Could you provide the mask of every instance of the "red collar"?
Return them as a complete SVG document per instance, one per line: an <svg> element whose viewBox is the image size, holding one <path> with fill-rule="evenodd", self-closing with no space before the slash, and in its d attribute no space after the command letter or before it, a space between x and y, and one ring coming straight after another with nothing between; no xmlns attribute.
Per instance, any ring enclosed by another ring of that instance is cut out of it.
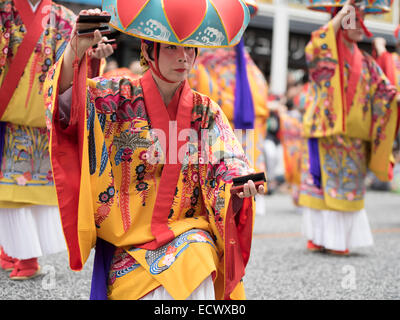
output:
<svg viewBox="0 0 400 320"><path fill-rule="evenodd" d="M186 80L175 95L173 101L177 103L176 122L170 122L170 118L158 88L151 73L148 70L140 80L143 92L146 110L149 117L152 129L158 129L157 136L161 144L164 144L163 149L165 156L165 162L159 183L156 200L153 210L151 225L151 231L155 238L154 240L139 247L153 250L170 241L174 238L174 233L168 228L168 218L182 166L181 160L182 151L186 152L185 145L187 142L183 129L189 129L191 124L191 117L194 101L193 93ZM183 137L179 136L183 133ZM158 133L161 129L160 135Z"/></svg>
<svg viewBox="0 0 400 320"><path fill-rule="evenodd" d="M151 73L152 72L147 71L140 80L141 85L143 89L143 93L147 112L150 118L152 128L163 130L167 139L166 147L168 151L169 141L170 121L173 119L168 112L160 93ZM184 129L190 128L191 115L193 107L193 93L189 85L186 79L177 91L168 107L173 106L175 110L177 126L177 133ZM180 145L183 145L183 141L174 141L175 147L178 146L178 151Z"/></svg>
<svg viewBox="0 0 400 320"><path fill-rule="evenodd" d="M340 78L342 90L343 117L343 130L345 133L345 120L346 114L348 114L352 105L354 97L361 73L362 65L362 60L363 56L356 43L353 44L353 53L348 49L344 43L343 39L344 33L342 29L340 29L337 34L337 43L339 62ZM348 79L346 92L344 89L344 69L345 67L344 62L347 61L351 67L351 71Z"/></svg>

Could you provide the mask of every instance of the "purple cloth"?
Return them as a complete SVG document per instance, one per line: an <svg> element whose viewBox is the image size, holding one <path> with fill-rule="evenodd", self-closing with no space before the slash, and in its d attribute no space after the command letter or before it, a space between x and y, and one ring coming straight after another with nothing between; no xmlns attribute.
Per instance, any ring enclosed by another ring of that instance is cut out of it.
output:
<svg viewBox="0 0 400 320"><path fill-rule="evenodd" d="M247 74L246 61L244 49L244 43L243 38L235 48L236 52L236 81L235 90L234 113L234 120L233 120L235 129L254 129L254 120L255 116L254 107L253 101Z"/></svg>
<svg viewBox="0 0 400 320"><path fill-rule="evenodd" d="M316 187L320 189L321 189L321 171L319 155L318 139L316 138L309 138L308 141L309 156L310 172L313 178L313 182Z"/></svg>
<svg viewBox="0 0 400 320"><path fill-rule="evenodd" d="M108 276L112 261L115 250L115 246L108 242L99 238L97 238L93 270L91 287L90 300L107 300L107 288Z"/></svg>
<svg viewBox="0 0 400 320"><path fill-rule="evenodd" d="M5 140L5 136L6 122L0 122L0 172L1 170L2 160L4 148Z"/></svg>

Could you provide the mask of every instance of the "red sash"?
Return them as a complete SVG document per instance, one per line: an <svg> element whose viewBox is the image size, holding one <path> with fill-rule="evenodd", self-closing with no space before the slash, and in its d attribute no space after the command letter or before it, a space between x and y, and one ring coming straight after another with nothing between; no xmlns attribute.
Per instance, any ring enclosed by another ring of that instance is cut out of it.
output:
<svg viewBox="0 0 400 320"><path fill-rule="evenodd" d="M82 59L81 64L74 66L75 70L74 83L72 90L71 115L69 126L64 130L60 128L60 122L55 120L58 116L58 98L55 99L53 124L51 130L52 137L50 146L52 154L51 160L53 171L53 175L57 192L58 200L63 228L68 248L70 265L71 269L77 271L82 269L83 265L81 258L81 249L79 245L78 225L79 195L81 180L81 174L83 147L85 136L84 131L86 123L85 119L86 105L86 78L87 68L86 55ZM58 92L54 93L58 96Z"/></svg>
<svg viewBox="0 0 400 320"><path fill-rule="evenodd" d="M346 110L346 104L347 102L345 98L344 83L344 46L342 36L342 29L338 29L340 30L337 33L337 40L338 59L340 75L341 99L342 97L342 129L344 133L346 128L345 122L346 120L346 114L344 110Z"/></svg>
<svg viewBox="0 0 400 320"><path fill-rule="evenodd" d="M48 13L48 10L44 10L45 6L51 5L51 0L42 0L42 1L34 14L30 6L27 2L27 0L14 0L15 6L21 17L27 31L22 42L19 47L18 51L13 59L0 89L0 120L3 115L15 91L22 76L26 66L39 39L44 30L43 25L43 20Z"/></svg>
<svg viewBox="0 0 400 320"><path fill-rule="evenodd" d="M343 116L343 131L345 132L346 125L345 127L346 116L349 112L353 102L354 97L360 77L362 69L362 54L357 45L355 43L353 47L354 51L352 54L350 51L345 45L343 39L344 35L342 30L339 30L337 36L337 44L339 61L340 79L341 86L342 92ZM349 75L348 83L346 92L344 89L344 76L345 60L347 60L351 66L351 71Z"/></svg>
<svg viewBox="0 0 400 320"><path fill-rule="evenodd" d="M169 143L170 130L175 130L175 132L171 132L171 136L177 138L182 129L190 128L191 114L193 107L193 94L186 80L182 89L176 116L177 124L175 128L169 126L170 117L155 83L149 70L140 80L143 89L146 108L153 128L162 130L166 135L166 157L167 162L164 166L161 176L152 218L151 227L152 234L155 236L155 240L138 247L153 250L174 239L176 235L168 228L168 218L173 200L182 165L178 159L173 159L174 150L170 150L175 147L177 152L183 147L186 141L177 140L176 145L173 140L171 146Z"/></svg>
<svg viewBox="0 0 400 320"><path fill-rule="evenodd" d="M353 103L353 101L361 73L362 65L362 54L357 45L355 43L353 46L353 53L351 53L349 49L345 46L344 47L345 57L349 60L348 62L351 67L351 71L349 75L348 84L346 92L346 111L348 114Z"/></svg>

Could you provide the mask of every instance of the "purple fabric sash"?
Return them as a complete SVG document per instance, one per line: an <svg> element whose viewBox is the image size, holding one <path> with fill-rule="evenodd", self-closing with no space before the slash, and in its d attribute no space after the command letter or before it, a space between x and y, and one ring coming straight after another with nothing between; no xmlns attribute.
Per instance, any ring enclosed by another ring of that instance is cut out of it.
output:
<svg viewBox="0 0 400 320"><path fill-rule="evenodd" d="M309 156L310 172L313 178L313 182L314 184L317 188L321 189L321 171L319 154L318 139L316 138L309 138L308 141Z"/></svg>
<svg viewBox="0 0 400 320"><path fill-rule="evenodd" d="M236 52L236 81L235 90L234 113L234 120L233 120L235 129L254 129L254 120L255 116L254 107L253 101L247 74L246 61L244 49L244 43L243 38L235 48Z"/></svg>
<svg viewBox="0 0 400 320"><path fill-rule="evenodd" d="M6 122L0 122L0 170L1 172L2 160L3 155L5 140L5 136Z"/></svg>
<svg viewBox="0 0 400 320"><path fill-rule="evenodd" d="M112 261L115 250L115 246L99 238L97 238L93 270L91 286L90 300L107 300L107 288L108 276Z"/></svg>

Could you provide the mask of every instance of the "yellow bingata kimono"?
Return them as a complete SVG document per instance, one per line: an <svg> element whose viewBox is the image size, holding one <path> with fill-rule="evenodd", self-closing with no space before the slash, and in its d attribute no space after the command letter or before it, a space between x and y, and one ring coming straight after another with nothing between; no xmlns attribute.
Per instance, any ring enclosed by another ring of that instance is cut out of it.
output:
<svg viewBox="0 0 400 320"><path fill-rule="evenodd" d="M250 253L253 222L253 199L247 198L242 200L230 193L233 177L249 173L249 165L241 146L235 137L227 119L217 104L207 97L191 90L186 80L182 86L175 121L171 120L149 70L141 79L132 80L121 78L87 80L87 90L80 90L84 103L81 114L73 117L74 93L72 99L71 120L64 131L58 120L59 113L57 87L61 66L60 62L49 74L46 83L46 101L47 115L52 122L50 130L51 158L64 231L68 246L71 269L81 269L98 237L116 247L108 274L108 299L138 299L162 285L174 299L186 299L207 276L213 275L216 299L244 299L242 278Z"/></svg>
<svg viewBox="0 0 400 320"><path fill-rule="evenodd" d="M56 195L52 175L48 149L48 141L44 110L43 87L47 71L60 56L69 40L72 27L71 21L75 20L73 13L62 6L53 3L49 6L44 7L51 21L45 27L26 65L25 70L3 114L0 113L0 153L0 192L0 208L15 208L30 205L57 205ZM0 2L0 84L3 85L12 61L18 52L19 48L27 33L26 27L13 1L4 0ZM26 6L30 9L28 1L26 1Z"/></svg>
<svg viewBox="0 0 400 320"><path fill-rule="evenodd" d="M355 86L350 88L350 78L355 76L354 64L344 61L343 78L343 92L341 82L340 61L336 36L331 22L313 33L310 43L306 46L306 55L311 81L311 90L314 94L303 118L303 126L304 134L309 143L305 141L302 162L302 182L299 201L300 205L322 210L357 211L364 207L364 178L368 168L378 177L383 181L389 180L390 160L394 138L398 111L396 102L394 98L396 92L372 57L365 53L360 53L360 73ZM315 177L310 163L319 163L320 171L320 188L315 181ZM318 151L309 153L311 138L316 138ZM355 90L352 101L346 105L346 98L351 90Z"/></svg>
<svg viewBox="0 0 400 320"><path fill-rule="evenodd" d="M235 59L236 53L234 48L223 48L225 49L200 50L194 67L189 77L189 81L192 88L197 91L208 96L218 103L227 117L233 129L235 124L233 124L236 74L236 66ZM250 161L258 172L262 171L266 172L265 161L262 151L265 138L267 131L267 120L269 113L267 105L268 93L268 85L262 73L251 58L249 54L245 52L247 74L252 95L253 100L255 117L254 124L254 137L246 137L242 131L236 133L243 136L238 136L241 141L244 148L248 145L253 145L253 149L249 150L245 149Z"/></svg>

